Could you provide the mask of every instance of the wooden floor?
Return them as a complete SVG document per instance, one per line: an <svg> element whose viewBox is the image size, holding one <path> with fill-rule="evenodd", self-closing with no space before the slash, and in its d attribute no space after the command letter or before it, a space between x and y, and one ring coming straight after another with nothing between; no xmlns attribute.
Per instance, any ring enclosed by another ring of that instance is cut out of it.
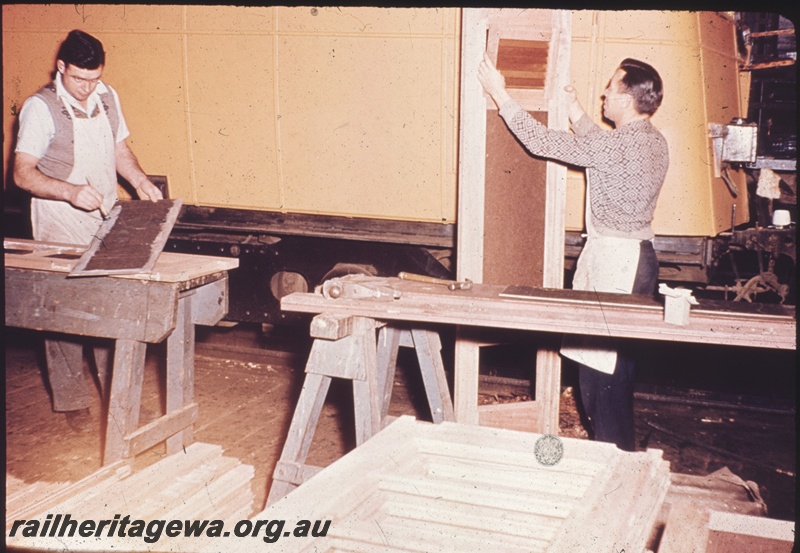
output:
<svg viewBox="0 0 800 553"><path fill-rule="evenodd" d="M256 329L243 327L234 329L217 329L199 334L196 364L196 397L201 410L194 434L195 440L222 446L226 454L256 468L253 482L254 512L262 508L274 466L279 456L303 377L305 336L301 333L265 337ZM638 446L662 449L672 471L705 476L725 466L741 478L757 483L772 517L795 520L796 429L793 410L719 408L692 401L699 396L688 394L688 403L666 403L639 393L636 400ZM39 481L56 482L76 481L101 468L100 402L96 394L92 408L96 429L82 435L72 431L62 416L51 412L49 395L42 372L40 334L5 328L6 392L6 474L30 483ZM354 447L350 384L334 382L307 462L324 467ZM412 366L399 369L390 414L408 414L428 421L424 397ZM148 350L141 423L149 422L161 411L160 360L165 352L155 345ZM793 368L777 367L766 361L759 382L772 387L779 398L793 397L794 363L783 354L777 361ZM561 435L586 438L572 389L568 387L562 395ZM501 384L481 383L481 402L526 400L525 390ZM660 353L661 362L681 365L663 375L660 384L676 384L682 370L689 371L687 363ZM135 468L146 467L164 456L163 445L137 456ZM731 378L724 380L699 380L703 388L731 390ZM702 362L737 370L717 352ZM289 352L275 353L264 346L285 345ZM768 397L769 390L749 388ZM784 380L774 375L788 373ZM565 384L571 379L566 371Z"/></svg>
<svg viewBox="0 0 800 553"><path fill-rule="evenodd" d="M251 330L222 331L204 343L200 335L196 358L196 398L201 407L199 418L194 430L194 440L222 445L226 454L254 467L253 491L256 511L263 506L274 466L279 456L302 381L305 357L294 353L262 350L258 346L259 337ZM76 481L101 468L101 406L99 394L94 394L91 409L94 420L91 432L77 434L67 424L63 415L52 413L37 333L7 328L6 355L6 460L7 474L28 482L46 481L55 482ZM354 447L349 384L335 382L321 417L308 462L318 466L326 466ZM160 380L163 346L148 347L140 425L153 420L162 410L163 384ZM393 415L410 414L424 418L427 413L418 413L402 381L402 373L398 371L398 383L391 411ZM134 468L143 468L165 457L163 444L138 456Z"/></svg>

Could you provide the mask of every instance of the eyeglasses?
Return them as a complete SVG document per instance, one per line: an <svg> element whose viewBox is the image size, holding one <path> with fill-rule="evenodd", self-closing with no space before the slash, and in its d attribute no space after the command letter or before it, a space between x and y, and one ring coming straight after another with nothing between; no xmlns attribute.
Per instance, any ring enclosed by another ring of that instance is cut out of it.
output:
<svg viewBox="0 0 800 553"><path fill-rule="evenodd" d="M100 82L100 78L92 79L87 79L73 75L65 75L69 78L77 85L90 84L88 85L96 86Z"/></svg>
<svg viewBox="0 0 800 553"><path fill-rule="evenodd" d="M616 99L627 100L633 97L631 95L627 93L618 92L616 93L615 93L604 95L604 98L608 100Z"/></svg>

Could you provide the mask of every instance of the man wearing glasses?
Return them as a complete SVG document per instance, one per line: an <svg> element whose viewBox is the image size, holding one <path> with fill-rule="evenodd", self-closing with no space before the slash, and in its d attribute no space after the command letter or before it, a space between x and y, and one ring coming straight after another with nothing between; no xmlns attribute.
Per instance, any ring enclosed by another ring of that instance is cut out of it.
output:
<svg viewBox="0 0 800 553"><path fill-rule="evenodd" d="M55 79L26 100L21 109L13 172L14 183L31 194L31 218L34 240L88 245L102 223L103 213L109 212L117 200L117 172L133 185L139 198L155 201L163 198L161 192L147 177L126 142L129 133L116 92L101 80L105 62L105 54L101 41L84 32L76 30L70 32L61 45L57 55ZM86 431L91 421L89 413L90 398L83 370L83 341L65 336L45 340L47 364L55 412L66 412L69 425L78 431ZM109 346L97 346L94 351L99 376L107 374L110 352Z"/></svg>
<svg viewBox="0 0 800 553"><path fill-rule="evenodd" d="M550 130L530 116L507 92L504 79L486 55L479 69L479 80L496 104L507 126L532 154L585 168L587 184L586 243L578 260L572 289L617 293L654 294L658 275L658 263L652 242L654 235L651 224L658 196L665 179L668 163L668 146L663 136L651 123L650 118L660 105L663 97L662 80L654 68L643 62L629 58L620 63L603 94L603 116L614 124L614 129L604 130L592 122L579 103L574 87L564 88L570 98L569 116L572 132ZM631 354L609 342L591 337L570 335L565 338L561 354L579 363L579 381L583 405L596 440L614 443L622 450L635 451L633 412L634 361Z"/></svg>

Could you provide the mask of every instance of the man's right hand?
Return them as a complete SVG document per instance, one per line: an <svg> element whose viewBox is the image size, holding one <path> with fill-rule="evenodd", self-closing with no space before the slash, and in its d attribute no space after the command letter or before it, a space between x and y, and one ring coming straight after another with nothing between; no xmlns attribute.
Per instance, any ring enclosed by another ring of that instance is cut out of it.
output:
<svg viewBox="0 0 800 553"><path fill-rule="evenodd" d="M31 155L21 152L15 152L13 179L17 186L29 192L34 196L41 198L69 202L74 208L90 211L96 210L102 205L103 195L90 185L76 185L44 175L38 168L39 159Z"/></svg>
<svg viewBox="0 0 800 553"><path fill-rule="evenodd" d="M75 207L87 211L93 211L100 208L103 203L104 198L102 194L90 184L84 185L76 185L65 183L70 186L68 201Z"/></svg>
<svg viewBox="0 0 800 553"><path fill-rule="evenodd" d="M568 116L571 123L575 123L582 118L585 112L577 97L577 91L573 85L568 85L563 88L567 96L569 105L568 112Z"/></svg>

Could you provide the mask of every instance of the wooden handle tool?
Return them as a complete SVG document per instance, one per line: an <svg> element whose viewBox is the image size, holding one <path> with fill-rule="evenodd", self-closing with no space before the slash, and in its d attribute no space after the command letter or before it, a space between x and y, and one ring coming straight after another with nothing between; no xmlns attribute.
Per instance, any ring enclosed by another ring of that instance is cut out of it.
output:
<svg viewBox="0 0 800 553"><path fill-rule="evenodd" d="M405 272L401 272L397 275L399 279L434 284L438 284L447 286L449 290L453 291L456 290L469 290L472 286L472 281L468 280L468 279L462 282L437 278L425 275L421 275Z"/></svg>

